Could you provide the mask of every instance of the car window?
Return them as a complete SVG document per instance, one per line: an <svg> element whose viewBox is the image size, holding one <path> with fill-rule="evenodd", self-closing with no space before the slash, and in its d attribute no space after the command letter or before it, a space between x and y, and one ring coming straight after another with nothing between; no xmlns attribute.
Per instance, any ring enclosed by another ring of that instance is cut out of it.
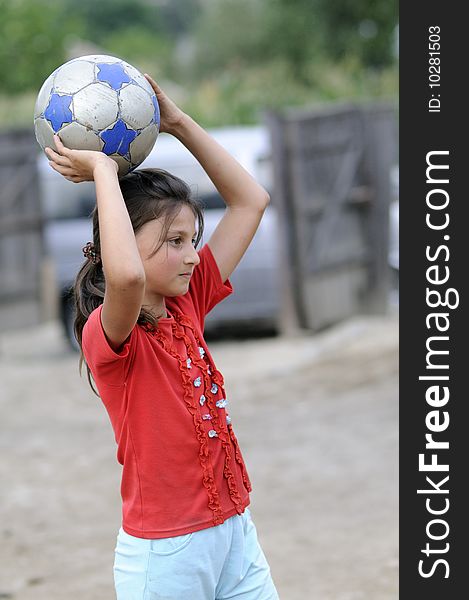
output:
<svg viewBox="0 0 469 600"><path fill-rule="evenodd" d="M217 192L212 192L210 193L199 194L199 198L202 203L204 210L225 209L226 205L221 195Z"/></svg>
<svg viewBox="0 0 469 600"><path fill-rule="evenodd" d="M199 198L202 203L205 210L224 209L226 205L224 201L218 192L209 193L201 194Z"/></svg>
<svg viewBox="0 0 469 600"><path fill-rule="evenodd" d="M67 219L88 218L93 210L95 203L95 195L93 185L88 182L76 184L54 177L44 177L41 183L41 201L43 213L46 219L51 221Z"/></svg>

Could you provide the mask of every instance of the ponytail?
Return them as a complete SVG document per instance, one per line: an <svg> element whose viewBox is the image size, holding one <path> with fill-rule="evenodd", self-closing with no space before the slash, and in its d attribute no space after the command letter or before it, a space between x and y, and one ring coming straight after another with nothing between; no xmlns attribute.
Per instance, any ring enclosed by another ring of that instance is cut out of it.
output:
<svg viewBox="0 0 469 600"><path fill-rule="evenodd" d="M82 335L84 326L91 313L99 306L103 303L105 291L105 280L101 261L93 261L88 258L80 269L77 275L74 286L75 315L74 328L74 333L80 348L81 353L79 366L81 372L84 361L84 356L82 346ZM94 392L98 395L92 380L89 367L86 364L88 381Z"/></svg>

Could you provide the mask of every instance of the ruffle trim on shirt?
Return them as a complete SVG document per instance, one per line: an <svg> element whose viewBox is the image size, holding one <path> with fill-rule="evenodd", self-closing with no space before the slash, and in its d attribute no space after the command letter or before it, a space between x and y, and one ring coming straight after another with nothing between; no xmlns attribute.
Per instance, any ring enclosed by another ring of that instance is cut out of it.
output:
<svg viewBox="0 0 469 600"><path fill-rule="evenodd" d="M207 355L198 351L202 346L191 319L186 315L172 309L173 320L171 324L174 337L183 341L187 351L187 356L180 356L173 347L163 332L157 327L145 324L144 328L155 337L167 353L177 359L184 391L184 399L186 406L192 417L197 438L200 445L199 458L203 473L203 483L208 495L208 505L213 514L213 524L217 525L223 522L223 514L220 503L219 494L216 486L207 438L197 403L194 396L194 389L187 359L191 359L189 364L198 366L203 374L205 388L204 392L205 400L205 406L211 418L211 425L222 445L225 455L223 473L227 483L230 497L238 514L242 513L244 509L243 503L231 467L233 461L232 452L234 446L234 460L240 465L243 481L247 491L251 492L251 486L238 444L231 425L227 425L224 410L222 413L217 407L214 398L216 394L211 391L213 383L220 388L225 396L223 387L224 381L222 374L217 370L213 364L209 364ZM192 331L197 345L196 349L184 330L184 326Z"/></svg>

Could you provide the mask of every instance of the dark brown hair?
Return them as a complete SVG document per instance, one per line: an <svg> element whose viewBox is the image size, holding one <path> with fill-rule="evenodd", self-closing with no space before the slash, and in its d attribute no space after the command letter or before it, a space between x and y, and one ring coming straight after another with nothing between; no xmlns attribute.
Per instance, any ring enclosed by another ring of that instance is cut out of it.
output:
<svg viewBox="0 0 469 600"><path fill-rule="evenodd" d="M161 169L143 169L130 172L119 181L125 204L135 233L146 223L154 219L164 218L163 230L157 249L161 247L172 222L184 206L189 206L197 219L198 227L196 242L196 247L202 238L204 224L202 204L192 197L190 187L179 178ZM81 350L80 367L83 363L82 338L83 328L92 311L103 303L105 291L105 280L101 261L96 262L86 260L77 274L73 290L76 313L74 331ZM97 256L101 256L98 210L96 206L92 213L93 225L93 238L94 250ZM137 322L157 325L153 316L142 308ZM87 365L88 377L93 388L89 369Z"/></svg>

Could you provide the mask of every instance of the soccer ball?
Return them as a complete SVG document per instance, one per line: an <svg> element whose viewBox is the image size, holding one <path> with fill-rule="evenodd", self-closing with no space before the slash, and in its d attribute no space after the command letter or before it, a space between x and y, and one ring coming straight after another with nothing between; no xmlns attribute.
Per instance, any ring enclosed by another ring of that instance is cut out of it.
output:
<svg viewBox="0 0 469 600"><path fill-rule="evenodd" d="M134 67L120 59L105 55L90 55L74 59L58 67L46 80L39 91L34 110L34 127L37 141L43 149L48 146L54 148L53 135L57 133L66 147L73 149L95 150L104 152L119 164L119 177L124 175L135 168L147 157L154 145L159 132L160 114L156 95L145 77Z"/></svg>

